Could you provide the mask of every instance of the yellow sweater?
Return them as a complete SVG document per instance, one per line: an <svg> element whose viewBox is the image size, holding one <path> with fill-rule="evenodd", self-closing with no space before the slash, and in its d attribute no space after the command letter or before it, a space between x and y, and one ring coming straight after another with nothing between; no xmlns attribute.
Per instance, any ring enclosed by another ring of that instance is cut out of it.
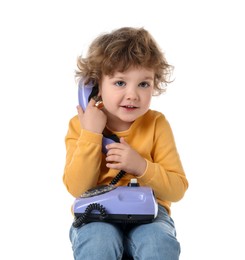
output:
<svg viewBox="0 0 245 260"><path fill-rule="evenodd" d="M128 130L121 132L114 132L119 138L123 136L128 144L146 159L147 163L147 167L143 175L138 178L138 183L142 186L149 186L153 189L159 203L165 207L170 215L170 210L171 202L175 202L181 199L188 187L188 183L177 151L172 131L168 122L160 112L149 110L146 114L137 119ZM70 120L68 132L65 139L66 149L66 161L63 178L64 183L69 191L74 197L78 197L90 188L103 184L108 184L117 174L119 170L108 169L105 165L105 155L101 152L102 148L102 134L98 134L82 129L77 115ZM127 185L131 178L136 178L128 172L116 185L123 186Z"/></svg>

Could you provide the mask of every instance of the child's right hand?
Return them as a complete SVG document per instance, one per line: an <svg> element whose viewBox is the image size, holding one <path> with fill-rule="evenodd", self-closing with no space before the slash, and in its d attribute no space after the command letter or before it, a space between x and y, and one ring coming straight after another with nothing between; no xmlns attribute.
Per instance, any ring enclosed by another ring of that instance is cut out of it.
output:
<svg viewBox="0 0 245 260"><path fill-rule="evenodd" d="M105 113L101 110L96 107L95 106L96 101L93 99L91 99L87 106L85 112L78 104L77 108L79 120L82 128L89 131L100 134L102 133L106 125L107 119L107 117Z"/></svg>

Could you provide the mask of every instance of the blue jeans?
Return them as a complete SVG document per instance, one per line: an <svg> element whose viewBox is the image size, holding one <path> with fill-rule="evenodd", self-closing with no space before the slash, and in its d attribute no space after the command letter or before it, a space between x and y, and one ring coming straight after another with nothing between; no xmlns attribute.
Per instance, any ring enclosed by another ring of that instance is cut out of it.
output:
<svg viewBox="0 0 245 260"><path fill-rule="evenodd" d="M174 223L172 219L168 214L165 208L159 205L158 215L151 224L115 224L103 222L94 222L86 224L78 228L71 227L70 232L70 238L72 245L74 260L117 260L122 259L123 254L133 257L134 260L178 260L180 252L180 245L176 238L176 233Z"/></svg>

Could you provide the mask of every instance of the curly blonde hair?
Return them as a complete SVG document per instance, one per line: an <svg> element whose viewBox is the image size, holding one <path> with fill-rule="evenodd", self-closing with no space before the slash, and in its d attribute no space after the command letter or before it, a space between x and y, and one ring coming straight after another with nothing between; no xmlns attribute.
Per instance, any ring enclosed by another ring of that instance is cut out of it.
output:
<svg viewBox="0 0 245 260"><path fill-rule="evenodd" d="M79 79L82 78L85 80L85 84L92 82L95 86L99 83L103 75L113 75L116 71L123 72L132 67L143 67L148 69L152 69L155 73L154 85L155 95L159 95L164 92L168 83L170 83L169 77L170 78L173 67L167 63L163 53L156 42L148 31L142 28L123 27L119 29L115 30L110 33L103 34L97 37L91 44L88 50L87 57L78 56L77 65L78 69L75 73L75 77Z"/></svg>

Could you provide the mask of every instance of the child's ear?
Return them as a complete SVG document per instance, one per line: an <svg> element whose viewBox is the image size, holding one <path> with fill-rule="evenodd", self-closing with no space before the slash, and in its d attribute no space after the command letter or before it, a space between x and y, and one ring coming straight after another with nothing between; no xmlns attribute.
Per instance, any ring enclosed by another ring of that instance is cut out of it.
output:
<svg viewBox="0 0 245 260"><path fill-rule="evenodd" d="M98 87L98 92L97 96L101 96L101 91L102 93L101 88L101 84L99 84Z"/></svg>

